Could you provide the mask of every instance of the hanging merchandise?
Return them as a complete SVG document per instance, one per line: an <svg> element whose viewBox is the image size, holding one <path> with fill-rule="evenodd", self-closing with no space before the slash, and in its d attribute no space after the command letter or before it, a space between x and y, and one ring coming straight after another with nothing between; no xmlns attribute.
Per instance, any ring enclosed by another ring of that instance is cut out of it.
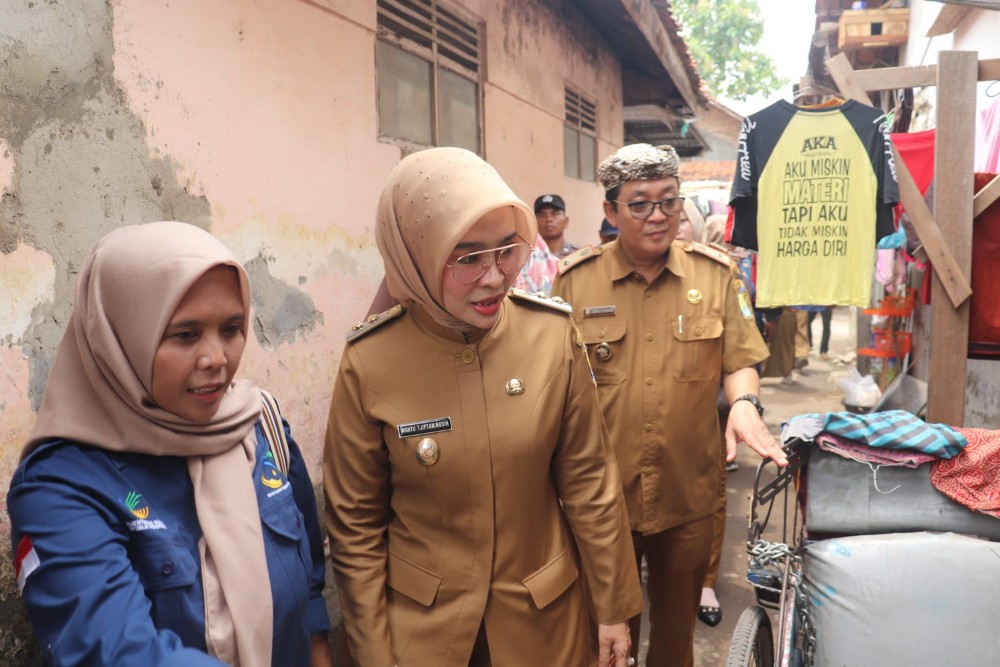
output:
<svg viewBox="0 0 1000 667"><path fill-rule="evenodd" d="M892 206L899 200L894 161L883 112L851 100L835 106L801 108L781 100L746 118L740 134L738 164L730 199L735 212L731 243L758 251L758 307L768 307L803 304L868 306L870 302L876 240L894 232Z"/></svg>
<svg viewBox="0 0 1000 667"><path fill-rule="evenodd" d="M969 322L969 353L978 357L1000 358L1000 261L1000 202L995 201L974 219L972 243L971 284L973 291L970 301ZM992 174L974 174L974 184L976 193L986 187L997 175Z"/></svg>
<svg viewBox="0 0 1000 667"><path fill-rule="evenodd" d="M929 210L933 210L933 190L936 129L929 129L924 131L904 133L892 133L890 136L900 158L910 173ZM919 303L927 305L930 301L930 275L928 262L925 268L925 279L919 289L920 298ZM899 203L897 210L901 230L910 226L910 231L914 231L905 212L903 205ZM912 250L913 245L907 249Z"/></svg>
<svg viewBox="0 0 1000 667"><path fill-rule="evenodd" d="M974 168L975 172L994 173L1000 172L1000 97L994 97L988 106L977 115L976 130L976 140L974 160Z"/></svg>
<svg viewBox="0 0 1000 667"><path fill-rule="evenodd" d="M909 171L920 193L925 195L933 180L934 174L934 160L936 129L931 129L922 131L903 133L892 133L890 137L892 142Z"/></svg>

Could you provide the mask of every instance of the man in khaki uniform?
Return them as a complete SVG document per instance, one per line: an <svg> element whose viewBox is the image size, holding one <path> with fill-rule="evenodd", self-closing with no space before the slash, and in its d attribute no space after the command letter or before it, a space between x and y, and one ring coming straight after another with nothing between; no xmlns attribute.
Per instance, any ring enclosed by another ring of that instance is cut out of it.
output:
<svg viewBox="0 0 1000 667"><path fill-rule="evenodd" d="M708 563L712 534L712 514L719 499L720 457L717 398L720 382L732 407L726 431L727 459L735 458L737 441L743 440L754 450L785 465L786 459L761 419L758 377L753 365L767 357L766 347L756 328L748 295L725 253L697 243L674 242L684 199L679 196L678 157L673 148L638 144L624 147L601 164L597 173L606 191L605 216L619 231L619 239L595 248L585 248L561 260L553 293L569 302L589 350L603 412L620 469L637 559L647 558L651 629L647 665L693 666L693 634L697 608ZM632 619L632 637L638 637L639 619Z"/></svg>

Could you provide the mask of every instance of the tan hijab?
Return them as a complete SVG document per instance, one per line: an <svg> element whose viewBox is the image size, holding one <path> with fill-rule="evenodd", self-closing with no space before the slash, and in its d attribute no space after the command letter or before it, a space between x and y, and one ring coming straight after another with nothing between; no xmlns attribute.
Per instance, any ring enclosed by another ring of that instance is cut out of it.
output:
<svg viewBox="0 0 1000 667"><path fill-rule="evenodd" d="M155 406L151 396L152 363L163 332L180 301L196 280L216 265L234 266L239 275L243 304L249 323L249 283L244 269L218 240L199 228L180 222L158 222L120 228L101 239L85 262L78 279L74 306L50 373L35 427L22 453L22 458L46 441L61 437L112 451L187 457L203 539L200 544L206 613L206 638L210 653L230 664L245 667L270 665L273 616L261 525L252 477L256 446L253 428L261 407L259 392L249 381L233 382L212 422L197 425Z"/></svg>
<svg viewBox="0 0 1000 667"><path fill-rule="evenodd" d="M707 217L705 222L704 239L704 243L715 243L719 244L724 243L725 228L727 216L722 214L714 214Z"/></svg>
<svg viewBox="0 0 1000 667"><path fill-rule="evenodd" d="M685 199L683 208L691 225L692 231L692 236L691 240L700 242L704 235L705 220L703 216L692 198L689 197Z"/></svg>
<svg viewBox="0 0 1000 667"><path fill-rule="evenodd" d="M470 151L458 148L443 147L425 150L406 156L392 171L379 201L376 238L385 266L386 282L390 294L405 306L414 302L420 304L437 323L452 329L465 330L469 326L446 311L442 304L441 279L448 257L468 230L486 213L505 206L512 207L517 234L530 245L534 243L537 230L535 218L530 208L513 193L494 168Z"/></svg>

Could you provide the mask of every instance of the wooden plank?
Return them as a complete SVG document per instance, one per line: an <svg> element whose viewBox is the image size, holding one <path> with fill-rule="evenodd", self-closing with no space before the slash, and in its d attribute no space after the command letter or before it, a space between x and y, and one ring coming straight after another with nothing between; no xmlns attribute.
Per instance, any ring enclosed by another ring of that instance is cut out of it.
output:
<svg viewBox="0 0 1000 667"><path fill-rule="evenodd" d="M995 10L1000 9L1000 2L997 0L932 0L934 1L948 4L982 8Z"/></svg>
<svg viewBox="0 0 1000 667"><path fill-rule="evenodd" d="M975 194L973 202L973 218L977 217L991 205L996 199L1000 198L1000 174L991 180L985 187Z"/></svg>
<svg viewBox="0 0 1000 667"><path fill-rule="evenodd" d="M971 274L973 210L973 159L975 144L975 126L977 71L977 53L965 51L944 51L939 53L935 155L935 215L942 232L946 234L962 275L968 278ZM932 283L930 356L929 369L928 421L945 423L954 426L963 426L965 417L969 306L967 302L956 308L941 298L944 286L936 271Z"/></svg>
<svg viewBox="0 0 1000 667"><path fill-rule="evenodd" d="M950 251L943 235L898 151L893 146L893 156L899 184L900 198L910 217L917 234L931 261L936 275L940 278L953 306L957 308L972 295L967 273L963 272ZM842 94L865 104L872 104L866 93L861 86L845 54L840 53L828 62L828 69ZM969 122L969 128L975 128L974 120Z"/></svg>
<svg viewBox="0 0 1000 667"><path fill-rule="evenodd" d="M688 107L693 110L698 108L698 94L685 65L685 58L677 49L667 31L666 25L651 0L617 0L616 7L619 3L629 19L642 34Z"/></svg>
<svg viewBox="0 0 1000 667"><path fill-rule="evenodd" d="M944 5L926 35L926 37L931 37L948 34L954 31L958 26L972 10L970 7L965 7L957 5Z"/></svg>
<svg viewBox="0 0 1000 667"><path fill-rule="evenodd" d="M856 70L855 74L862 89L866 91L888 90L902 88L935 86L937 79L937 65L927 65ZM1000 58L980 60L978 67L978 81L991 81L1000 79Z"/></svg>

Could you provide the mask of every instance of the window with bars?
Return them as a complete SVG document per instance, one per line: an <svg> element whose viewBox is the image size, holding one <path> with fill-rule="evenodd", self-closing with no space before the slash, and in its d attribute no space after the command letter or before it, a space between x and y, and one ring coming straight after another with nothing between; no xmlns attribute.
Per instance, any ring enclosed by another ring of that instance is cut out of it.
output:
<svg viewBox="0 0 1000 667"><path fill-rule="evenodd" d="M377 0L376 68L378 80L378 112L380 137L421 146L455 146L481 153L480 68L480 37L478 24L463 18L436 0Z"/></svg>
<svg viewBox="0 0 1000 667"><path fill-rule="evenodd" d="M569 88L565 89L565 98L566 116L564 127L564 172L566 176L589 181L596 181L596 107L595 103Z"/></svg>

